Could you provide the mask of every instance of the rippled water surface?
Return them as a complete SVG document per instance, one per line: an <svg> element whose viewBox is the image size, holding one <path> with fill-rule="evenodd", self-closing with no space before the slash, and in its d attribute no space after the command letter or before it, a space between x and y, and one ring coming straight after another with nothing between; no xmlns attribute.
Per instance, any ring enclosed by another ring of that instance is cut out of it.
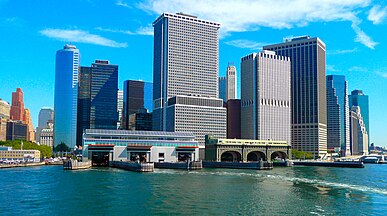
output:
<svg viewBox="0 0 387 216"><path fill-rule="evenodd" d="M269 171L237 170L221 169L204 169L199 171L165 170L158 169L153 173L138 173L110 168L102 168L79 171L64 171L61 166L49 166L7 169L0 170L0 215L150 215L154 214L193 215L279 215L283 214L290 215L387 215L387 165L367 165L364 169L309 167L276 168Z"/></svg>

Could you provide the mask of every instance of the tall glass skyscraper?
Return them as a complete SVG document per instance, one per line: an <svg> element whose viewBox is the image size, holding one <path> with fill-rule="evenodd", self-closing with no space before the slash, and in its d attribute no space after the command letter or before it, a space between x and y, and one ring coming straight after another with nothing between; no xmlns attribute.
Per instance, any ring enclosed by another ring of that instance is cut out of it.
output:
<svg viewBox="0 0 387 216"><path fill-rule="evenodd" d="M117 103L118 79L118 65L109 64L109 61L97 60L91 66L92 73L91 80L90 97L91 101L90 106L90 129L116 129L118 120Z"/></svg>
<svg viewBox="0 0 387 216"><path fill-rule="evenodd" d="M78 103L77 124L77 146L82 146L82 140L83 130L86 129L90 129L90 103L91 103L90 99L91 77L91 67L85 67L81 66L79 69L79 80L78 99Z"/></svg>
<svg viewBox="0 0 387 216"><path fill-rule="evenodd" d="M335 150L336 147L340 149L341 156L345 156L350 155L350 145L349 116L348 93L348 85L345 76L341 75L328 75L326 79L327 89L326 87L327 95L327 145L329 150Z"/></svg>
<svg viewBox="0 0 387 216"><path fill-rule="evenodd" d="M359 106L360 108L361 115L364 122L365 126L368 136L368 146L370 143L370 134L369 115L369 96L364 94L362 90L353 90L349 96L349 105L351 110L353 106ZM369 150L369 145L368 148Z"/></svg>
<svg viewBox="0 0 387 216"><path fill-rule="evenodd" d="M63 49L57 51L56 56L55 83L54 110L55 114L54 119L54 145L55 147L62 143L63 143L72 149L76 144L77 111L78 80L78 69L80 62L80 51L73 45L65 45Z"/></svg>
<svg viewBox="0 0 387 216"><path fill-rule="evenodd" d="M292 133L292 148L312 153L315 158L324 156L327 152L327 124L326 101L326 47L322 40L308 36L304 36L287 39L282 43L273 45L264 46L263 49L275 51L277 55L290 57L291 63L291 89Z"/></svg>

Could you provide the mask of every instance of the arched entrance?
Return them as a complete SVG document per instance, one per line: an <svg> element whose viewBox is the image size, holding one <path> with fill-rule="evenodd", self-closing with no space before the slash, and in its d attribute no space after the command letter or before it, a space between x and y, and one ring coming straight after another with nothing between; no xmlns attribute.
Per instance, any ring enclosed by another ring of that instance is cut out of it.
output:
<svg viewBox="0 0 387 216"><path fill-rule="evenodd" d="M277 152L273 152L271 155L271 160L281 160L281 159L285 160L287 158L287 154L285 152L279 151L275 151Z"/></svg>
<svg viewBox="0 0 387 216"><path fill-rule="evenodd" d="M247 156L247 161L262 161L260 160L266 161L266 157L264 153L259 151L252 151L254 152L250 152Z"/></svg>
<svg viewBox="0 0 387 216"><path fill-rule="evenodd" d="M235 151L227 151L223 153L222 153L221 157L221 161L224 162L240 162L242 157L240 153Z"/></svg>

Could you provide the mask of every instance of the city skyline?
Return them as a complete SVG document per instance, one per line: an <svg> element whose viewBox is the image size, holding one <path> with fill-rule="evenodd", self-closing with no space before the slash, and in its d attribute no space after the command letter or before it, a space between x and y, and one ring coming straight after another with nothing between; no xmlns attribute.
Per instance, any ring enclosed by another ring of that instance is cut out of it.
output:
<svg viewBox="0 0 387 216"><path fill-rule="evenodd" d="M332 74L346 75L349 84L348 91L360 89L370 96L370 122L372 129L371 143L378 145L386 146L386 141L383 135L383 127L387 121L383 111L383 101L377 99L384 95L377 86L386 86L387 79L382 78L386 69L383 51L386 47L383 37L385 22L385 15L378 18L374 14L385 9L385 5L376 4L369 1L355 1L351 3L340 3L344 7L337 9L341 5L326 4L337 16L333 18L315 17L306 17L306 21L298 17L288 21L284 18L269 18L272 24L264 23L260 17L254 18L250 23L245 20L233 20L234 24L217 13L213 15L206 13L199 5L195 6L188 2L184 5L178 2L172 6L165 6L161 1L143 2L142 7L138 4L130 5L126 2L118 1L106 3L95 1L81 1L75 6L74 11L81 11L89 7L98 10L104 9L116 12L116 15L107 15L104 22L97 18L98 22L87 19L81 21L78 14L73 18L68 15L58 18L50 15L66 5L61 2L46 5L34 4L27 2L19 10L13 9L19 4L1 0L0 7L2 13L0 22L5 40L11 42L18 39L19 43L5 43L5 48L12 51L1 60L6 62L4 69L3 89L0 93L0 97L10 103L11 92L18 87L22 88L25 93L25 105L30 108L34 125L37 125L38 113L41 107L46 106L53 107L55 67L54 53L67 42L73 42L82 53L81 66L89 65L96 59L109 59L113 63L120 66L119 88L122 89L123 80L134 79L152 82L152 75L153 37L149 35L151 31L146 32L152 21L164 11L177 12L181 11L221 23L220 54L219 75L224 77L227 62L235 62L239 78L240 76L240 58L251 52L257 52L261 46L279 42L285 37L291 35L308 35L320 37L327 45L327 75ZM35 55L36 51L24 49L30 43L41 45L39 49L39 55ZM91 35L96 35L110 40L96 44L97 37L89 37ZM336 28L344 29L339 35L328 35ZM123 15L126 17L123 22L111 23ZM85 32L90 40L79 40ZM309 13L319 9L317 6L301 14ZM44 16L50 16L52 20L44 22L38 20L46 20ZM261 5L252 4L251 8L259 9ZM24 29L29 30L25 35L20 36ZM53 33L57 39L62 35L62 40L52 39ZM35 59L31 62L29 55L34 55ZM26 13L26 8L32 8L31 12ZM245 8L245 3L241 2L241 9ZM79 35L74 38L69 37L75 33ZM49 11L48 14L42 13L43 9ZM287 11L291 9L274 9ZM230 6L229 1L224 4ZM301 1L295 1L295 5ZM349 15L354 16L351 20ZM238 93L240 86L238 82Z"/></svg>

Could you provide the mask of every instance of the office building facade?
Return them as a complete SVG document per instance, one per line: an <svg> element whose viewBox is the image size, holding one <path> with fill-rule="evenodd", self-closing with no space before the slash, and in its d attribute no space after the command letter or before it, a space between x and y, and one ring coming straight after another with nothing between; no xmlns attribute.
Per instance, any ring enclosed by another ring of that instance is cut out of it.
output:
<svg viewBox="0 0 387 216"><path fill-rule="evenodd" d="M40 140L41 131L47 127L47 123L49 122L53 122L54 118L54 109L49 107L42 107L40 111L39 110L38 122L38 126L36 129L36 135L35 137L37 142L41 141Z"/></svg>
<svg viewBox="0 0 387 216"><path fill-rule="evenodd" d="M55 114L54 119L54 147L62 143L63 143L72 149L76 144L77 115L78 77L78 71L80 63L80 51L73 45L65 45L63 49L57 51L56 56L55 83L54 110Z"/></svg>
<svg viewBox="0 0 387 216"><path fill-rule="evenodd" d="M192 132L195 136L200 145L204 148L204 134L209 133L213 134L218 138L226 138L226 110L223 106L222 101L218 99L218 54L219 50L218 39L218 32L220 24L215 22L199 19L197 17L180 13L176 14L168 13L164 13L153 22L154 32L154 53L153 96L154 107L153 114L153 130L184 131Z"/></svg>
<svg viewBox="0 0 387 216"><path fill-rule="evenodd" d="M254 53L246 56L241 59L241 135L243 139L266 140L279 140L286 141L289 145L291 142L291 109L290 105L291 101L291 84L290 86L291 67L290 58L277 55L272 51L263 50L261 53Z"/></svg>
<svg viewBox="0 0 387 216"><path fill-rule="evenodd" d="M226 71L226 76L224 77L219 77L219 98L223 99L224 102L226 102L231 99L236 99L236 93L237 95L236 88L237 90L236 79L236 67L231 63L229 63L227 68Z"/></svg>
<svg viewBox="0 0 387 216"><path fill-rule="evenodd" d="M118 116L117 129L122 129L122 118L123 112L122 114L123 108L123 90L118 90L117 93L117 110Z"/></svg>
<svg viewBox="0 0 387 216"><path fill-rule="evenodd" d="M91 101L90 106L90 129L116 129L117 127L118 116L117 109L117 102L118 80L118 65L109 64L109 61L100 60L96 60L91 66L92 70L90 96Z"/></svg>
<svg viewBox="0 0 387 216"><path fill-rule="evenodd" d="M153 83L133 80L127 80L124 82L123 101L123 129L129 129L129 116L136 113L141 109L147 109L151 113L153 109Z"/></svg>
<svg viewBox="0 0 387 216"><path fill-rule="evenodd" d="M11 120L20 121L24 121L25 110L24 107L24 94L21 88L17 88L16 91L17 92L12 92L12 104L10 112L10 118Z"/></svg>
<svg viewBox="0 0 387 216"><path fill-rule="evenodd" d="M344 75L328 75L326 79L326 83L327 87L326 89L327 95L327 144L328 150L333 151L340 149L341 156L346 156L350 155L350 150L349 115L348 88L348 84Z"/></svg>
<svg viewBox="0 0 387 216"><path fill-rule="evenodd" d="M292 147L296 149L312 153L315 158L324 156L327 152L327 128L326 95L326 47L322 40L318 38L312 38L307 36L286 39L283 43L265 46L262 49L275 51L277 55L290 57L291 61L291 105L292 115L291 122L292 126L291 131L291 139Z"/></svg>
<svg viewBox="0 0 387 216"><path fill-rule="evenodd" d="M368 137L368 136L365 124L363 120L361 112L361 108L358 106L352 106L350 113L350 139L351 149L352 155L368 155L369 150Z"/></svg>
<svg viewBox="0 0 387 216"><path fill-rule="evenodd" d="M91 67L86 67L83 66L79 67L79 83L78 94L77 117L77 130L76 145L81 147L82 143L82 139L83 131L86 129L90 129L90 116L91 98L90 94L91 84L91 78L92 72Z"/></svg>
<svg viewBox="0 0 387 216"><path fill-rule="evenodd" d="M227 101L227 138L230 139L241 139L241 100L239 99L231 99Z"/></svg>
<svg viewBox="0 0 387 216"><path fill-rule="evenodd" d="M10 111L11 107L9 103L7 101L0 99L0 117L8 119L10 119Z"/></svg>
<svg viewBox="0 0 387 216"><path fill-rule="evenodd" d="M368 144L370 144L370 130L369 111L369 96L364 94L365 93L361 90L353 90L349 96L349 107L351 110L353 106L359 106L360 108L362 117L364 122L368 137Z"/></svg>
<svg viewBox="0 0 387 216"><path fill-rule="evenodd" d="M148 131L152 131L152 113L149 113L147 109L143 108L141 109L140 109L135 113L129 115L129 122L127 130L131 130Z"/></svg>
<svg viewBox="0 0 387 216"><path fill-rule="evenodd" d="M12 141L13 140L26 140L27 138L27 125L25 124L21 121L14 121L12 120L7 122L6 137L7 142L8 140Z"/></svg>
<svg viewBox="0 0 387 216"><path fill-rule="evenodd" d="M28 141L35 142L35 133L32 121L31 114L29 109L25 109L24 112L24 122L27 126L27 135L26 140Z"/></svg>

